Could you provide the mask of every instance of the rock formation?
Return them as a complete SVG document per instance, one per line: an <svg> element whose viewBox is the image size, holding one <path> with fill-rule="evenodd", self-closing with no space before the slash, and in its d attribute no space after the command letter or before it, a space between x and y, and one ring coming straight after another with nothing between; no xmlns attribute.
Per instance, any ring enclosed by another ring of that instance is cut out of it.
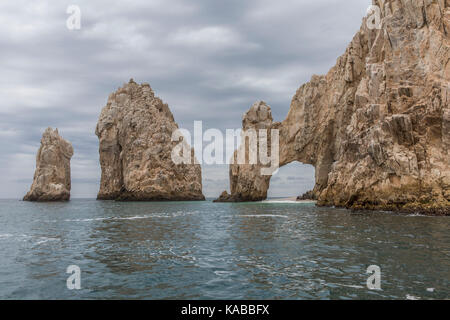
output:
<svg viewBox="0 0 450 320"><path fill-rule="evenodd" d="M98 199L105 200L139 201L168 200L205 200L202 191L201 166L196 163L192 150L192 164L181 164L177 165L172 161L171 154L172 150L179 142L172 142L172 134L178 127L168 106L160 98L156 97L149 84L138 85L131 79L130 82L109 96L107 104L102 111L97 125L96 132L100 142L99 150L102 173Z"/></svg>
<svg viewBox="0 0 450 320"><path fill-rule="evenodd" d="M231 195L224 191L216 202L260 201L266 199L271 176L269 175L261 175L261 168L265 167L258 158L256 164L250 164L249 154L250 150L248 136L242 136L241 141L240 149L235 151L229 173L231 191ZM270 146L271 137L270 130L273 126L273 120L270 107L265 102L259 101L254 104L243 116L242 127L242 132L249 132L249 130L255 130L258 141L261 130L266 131L269 152L271 151ZM238 152L245 152L245 164L238 164ZM257 154L258 149L252 151ZM259 142L256 147L259 149Z"/></svg>
<svg viewBox="0 0 450 320"><path fill-rule="evenodd" d="M311 190L296 198L297 201L311 200L315 201L317 200L316 196L312 190Z"/></svg>
<svg viewBox="0 0 450 320"><path fill-rule="evenodd" d="M70 199L71 182L70 161L73 154L73 148L70 142L63 139L59 134L57 129L47 128L43 134L41 141L41 145L38 151L36 159L36 169L33 182L30 190L23 199L25 201L66 201Z"/></svg>
<svg viewBox="0 0 450 320"><path fill-rule="evenodd" d="M293 98L287 118L281 123L273 123L280 131L280 166L295 161L313 165L316 171L314 192L319 205L343 207L358 209L378 209L422 212L432 214L449 214L450 210L450 45L450 5L448 0L414 0L410 1L390 0L374 0L373 4L380 8L381 28L370 28L369 17L364 19L362 26L334 67L324 76L313 76L310 82L300 87ZM269 184L256 179L250 181L247 177L259 174L246 172L255 168L243 167L237 171L232 165L230 169L232 194L228 197L241 201L254 200L248 193L240 190L255 190L253 194L264 194Z"/></svg>

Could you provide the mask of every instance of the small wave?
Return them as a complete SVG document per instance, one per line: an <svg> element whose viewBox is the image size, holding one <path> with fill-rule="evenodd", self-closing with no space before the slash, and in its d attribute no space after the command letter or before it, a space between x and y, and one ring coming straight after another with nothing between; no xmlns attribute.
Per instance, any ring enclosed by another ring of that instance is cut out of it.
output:
<svg viewBox="0 0 450 320"><path fill-rule="evenodd" d="M214 275L215 274L218 276L226 276L232 273L229 271L214 271Z"/></svg>
<svg viewBox="0 0 450 320"><path fill-rule="evenodd" d="M24 234L0 234L0 239L6 239L10 238L17 239L23 239L21 240L28 238L32 237L33 236L29 236Z"/></svg>
<svg viewBox="0 0 450 320"><path fill-rule="evenodd" d="M412 213L405 216L409 217L427 217L429 216L419 213Z"/></svg>
<svg viewBox="0 0 450 320"><path fill-rule="evenodd" d="M364 289L364 287L359 285L348 285L340 284L340 286L348 287L351 288L360 289Z"/></svg>
<svg viewBox="0 0 450 320"><path fill-rule="evenodd" d="M95 218L77 219L67 219L63 221L65 222L83 222L100 221L112 219L112 217L103 217L101 218ZM57 220L52 221L55 222L57 222Z"/></svg>
<svg viewBox="0 0 450 320"><path fill-rule="evenodd" d="M317 201L304 200L300 201L292 200L265 200L260 203L271 204L315 204L316 202Z"/></svg>
<svg viewBox="0 0 450 320"><path fill-rule="evenodd" d="M288 218L287 216L281 215L265 214L267 215L238 215L238 217L255 217L259 218L272 217L284 218Z"/></svg>
<svg viewBox="0 0 450 320"><path fill-rule="evenodd" d="M50 241L60 241L60 239L58 238L46 237L42 237L31 235L21 234L17 235L9 234L0 234L0 239L13 238L13 240L24 241L32 242L33 245L40 245L46 243ZM37 241L33 243L34 240L38 240Z"/></svg>
<svg viewBox="0 0 450 320"><path fill-rule="evenodd" d="M422 298L418 297L411 295L407 294L406 297L407 300L419 300Z"/></svg>
<svg viewBox="0 0 450 320"><path fill-rule="evenodd" d="M100 217L96 218L74 219L70 219L62 220L65 222L84 222L101 221L134 220L144 219L161 218L171 218L180 216L197 214L198 212L199 211L185 212L180 211L175 213L166 215L158 214L153 214L141 215L125 217ZM57 220L52 221L57 223Z"/></svg>
<svg viewBox="0 0 450 320"><path fill-rule="evenodd" d="M334 283L330 283L327 285L332 285L346 287L357 289L363 289L366 287L359 285L350 285L342 284Z"/></svg>
<svg viewBox="0 0 450 320"><path fill-rule="evenodd" d="M109 220L136 220L141 219L158 218L168 218L171 216L155 215L143 215L145 216L140 216L122 217L114 217Z"/></svg>
<svg viewBox="0 0 450 320"><path fill-rule="evenodd" d="M140 216L120 217L102 217L96 218L76 219L67 219L63 221L68 222L84 222L101 221L105 221L126 220L135 220L140 219L161 218L168 218L172 216L156 215L143 215L145 216Z"/></svg>
<svg viewBox="0 0 450 320"><path fill-rule="evenodd" d="M60 241L60 239L56 238L51 238L41 237L39 241L34 244L35 245L39 245L52 241Z"/></svg>

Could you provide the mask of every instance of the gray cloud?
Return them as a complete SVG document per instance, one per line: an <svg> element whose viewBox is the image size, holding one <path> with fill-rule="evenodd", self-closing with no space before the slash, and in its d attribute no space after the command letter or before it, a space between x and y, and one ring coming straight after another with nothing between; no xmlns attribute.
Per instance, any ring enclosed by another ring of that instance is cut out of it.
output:
<svg viewBox="0 0 450 320"><path fill-rule="evenodd" d="M288 0L280 2L254 0L244 1L191 1L173 0L169 4L164 0L115 2L103 0L65 0L61 1L39 0L32 1L18 0L0 2L0 19L2 26L0 33L0 66L2 73L0 80L0 177L0 198L21 198L28 189L34 172L35 156L42 132L47 126L58 127L61 134L73 143L76 152L72 161L73 197L95 197L100 174L98 162L98 143L94 132L97 118L109 95L131 77L140 82L149 82L157 94L169 105L181 127L191 129L195 120L203 120L204 127L224 129L240 127L242 115L255 100L264 100L271 106L276 120L281 120L286 116L291 99L297 88L314 74L327 72L358 29L370 1L352 0L342 1L332 0L300 1ZM215 196L228 187L228 166L203 166L203 177L208 187L204 188L206 196ZM82 12L82 30L70 32L66 27L66 7L73 3L79 5ZM284 185L303 181L292 181L287 179L273 179L270 189L285 191ZM289 176L304 174L294 168Z"/></svg>

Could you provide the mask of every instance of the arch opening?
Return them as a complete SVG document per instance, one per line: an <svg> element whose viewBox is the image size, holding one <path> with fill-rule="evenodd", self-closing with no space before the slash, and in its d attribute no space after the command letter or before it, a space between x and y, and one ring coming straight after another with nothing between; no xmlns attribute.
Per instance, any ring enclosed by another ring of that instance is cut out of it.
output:
<svg viewBox="0 0 450 320"><path fill-rule="evenodd" d="M269 199L292 198L296 198L314 189L315 183L315 170L314 166L302 163L297 161L294 161L279 168L279 170L271 177L267 197Z"/></svg>

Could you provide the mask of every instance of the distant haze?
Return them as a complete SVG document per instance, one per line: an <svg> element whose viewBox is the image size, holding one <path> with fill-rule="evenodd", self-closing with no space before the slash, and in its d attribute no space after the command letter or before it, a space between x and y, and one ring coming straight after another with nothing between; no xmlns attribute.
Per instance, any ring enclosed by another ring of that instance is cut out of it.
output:
<svg viewBox="0 0 450 320"><path fill-rule="evenodd" d="M179 126L191 130L195 120L202 120L205 128L240 128L243 113L257 100L263 100L271 106L275 122L285 119L294 92L314 74L324 74L333 66L359 28L370 0L300 0L270 1L266 0L192 1L135 0L122 2L82 0L59 1L41 0L17 0L0 2L0 68L2 75L0 79L0 198L22 198L31 185L35 167L35 158L43 130L49 126L58 128L61 135L73 143L75 154L72 161L72 197L96 197L100 178L100 168L98 162L98 140L94 133L98 116L110 93L132 78L137 82L148 82L158 96L168 103ZM314 185L313 167L297 164L293 164L280 170L279 176L272 178L269 196L288 196L303 192ZM228 187L228 166L203 166L203 184L205 197L215 197ZM81 10L81 30L67 30L67 6L77 4Z"/></svg>

